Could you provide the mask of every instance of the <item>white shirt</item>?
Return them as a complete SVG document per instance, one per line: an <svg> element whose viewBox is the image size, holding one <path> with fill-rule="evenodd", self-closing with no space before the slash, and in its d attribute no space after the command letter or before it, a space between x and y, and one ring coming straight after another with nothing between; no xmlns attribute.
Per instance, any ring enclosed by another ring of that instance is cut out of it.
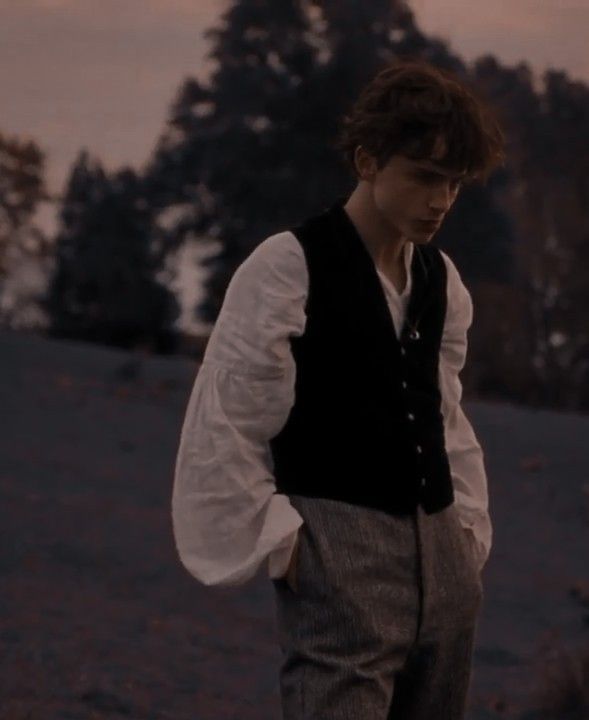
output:
<svg viewBox="0 0 589 720"><path fill-rule="evenodd" d="M291 504L287 495L276 492L269 441L284 427L294 401L296 368L288 337L303 335L306 319L304 310L309 280L304 251L292 231L282 231L263 240L239 266L230 281L187 404L176 461L172 499L172 521L177 552L186 570L204 585L239 586L253 577L267 557L270 578L286 575L302 518ZM472 322L473 308L471 297L450 257L441 252L447 267L447 308L439 359L439 377L446 445L458 514L481 570L490 552L492 537L483 453L473 430L460 405L462 390L459 374L466 360L467 331ZM411 290L411 262L414 245L407 241L403 250L408 282L401 294L377 268L396 330L399 337Z"/></svg>

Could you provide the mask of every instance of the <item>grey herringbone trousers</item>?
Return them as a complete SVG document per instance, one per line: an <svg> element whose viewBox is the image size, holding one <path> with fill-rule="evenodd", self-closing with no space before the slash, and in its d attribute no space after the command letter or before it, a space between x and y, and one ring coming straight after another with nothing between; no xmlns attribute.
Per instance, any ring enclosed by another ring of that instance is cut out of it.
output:
<svg viewBox="0 0 589 720"><path fill-rule="evenodd" d="M462 720L465 715L477 619L483 597L482 584L469 541L459 521L455 505L428 516L419 505L415 514L395 517L383 512L330 499L291 495L289 499L305 521L301 527L296 572L296 591L282 578L272 581L275 592L277 629L283 660L279 675L283 720Z"/></svg>

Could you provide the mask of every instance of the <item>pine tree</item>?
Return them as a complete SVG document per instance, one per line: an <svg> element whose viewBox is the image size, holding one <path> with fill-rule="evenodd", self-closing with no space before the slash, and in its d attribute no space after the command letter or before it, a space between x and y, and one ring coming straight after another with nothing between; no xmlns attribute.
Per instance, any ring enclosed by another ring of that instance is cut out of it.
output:
<svg viewBox="0 0 589 720"><path fill-rule="evenodd" d="M179 307L174 297L155 277L160 267L151 250L151 211L143 195L142 184L133 171L125 168L110 177L97 161L93 161L84 150L73 167L60 215L60 228L56 238L55 269L43 307L50 314L51 324L48 334L105 343L127 348L146 343L156 350L169 351L173 348L173 323L179 315Z"/></svg>
<svg viewBox="0 0 589 720"><path fill-rule="evenodd" d="M352 189L351 176L332 147L339 115L345 110L358 88L386 58L372 36L360 34L363 39L353 43L329 31L319 4L294 0L277 3L267 0L236 0L223 16L219 27L207 31L206 36L214 44L210 56L218 65L207 86L195 79L186 80L173 107L167 131L161 138L147 173L146 181L152 204L163 212L175 206L178 219L167 235L168 247L175 248L189 236L217 239L221 250L202 262L211 271L205 285L205 300L197 310L204 321L212 322L216 318L228 281L239 263L265 237L322 208L335 197ZM401 3L382 2L376 12L381 13L379 34L391 60L395 41L390 31L395 21L394 11ZM347 3L350 27L358 17L370 17L363 3ZM334 5L330 12L334 24L345 16ZM405 12L398 15L406 25L411 17Z"/></svg>

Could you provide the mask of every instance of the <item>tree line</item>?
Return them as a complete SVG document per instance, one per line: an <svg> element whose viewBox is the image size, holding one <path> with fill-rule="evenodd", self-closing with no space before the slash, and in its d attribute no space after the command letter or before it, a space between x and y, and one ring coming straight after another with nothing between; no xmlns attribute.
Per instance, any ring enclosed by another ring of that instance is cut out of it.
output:
<svg viewBox="0 0 589 720"><path fill-rule="evenodd" d="M217 250L199 261L206 271L203 300L194 308L195 318L214 324L232 272L266 236L291 226L352 190L355 183L333 146L338 123L361 88L382 66L398 58L422 59L456 74L480 93L497 112L507 139L507 163L483 185L465 186L434 242L453 257L473 297L476 318L469 334L469 356L463 375L465 394L564 409L585 410L589 407L589 287L582 254L589 246L589 88L559 70L546 70L538 88L529 65L505 66L489 53L468 65L442 40L424 35L407 3L397 0L358 3L353 0L234 0L215 26L206 31L214 69L206 82L188 76L179 86L153 151L140 172L126 167L110 173L84 148L73 163L62 197L52 199L59 207L57 232L48 238L32 222L38 203L51 201L44 184L44 153L36 143L0 135L0 284L6 284L21 257L36 257L47 270L47 286L36 301L48 318L47 335L87 340L127 348L146 347L155 353L179 353L181 336L175 325L181 308L170 286L175 272L169 260L188 242L214 243ZM10 324L12 310L0 303L3 323Z"/></svg>

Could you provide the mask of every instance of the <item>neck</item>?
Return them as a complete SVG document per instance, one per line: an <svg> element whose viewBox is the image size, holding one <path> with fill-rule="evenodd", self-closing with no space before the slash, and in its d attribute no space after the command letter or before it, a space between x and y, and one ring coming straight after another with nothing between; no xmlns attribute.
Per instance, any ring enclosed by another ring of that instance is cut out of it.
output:
<svg viewBox="0 0 589 720"><path fill-rule="evenodd" d="M404 247L407 240L383 221L382 217L373 202L368 183L361 181L343 206L351 221L354 225L361 239L371 256L377 268L385 270L404 267Z"/></svg>

